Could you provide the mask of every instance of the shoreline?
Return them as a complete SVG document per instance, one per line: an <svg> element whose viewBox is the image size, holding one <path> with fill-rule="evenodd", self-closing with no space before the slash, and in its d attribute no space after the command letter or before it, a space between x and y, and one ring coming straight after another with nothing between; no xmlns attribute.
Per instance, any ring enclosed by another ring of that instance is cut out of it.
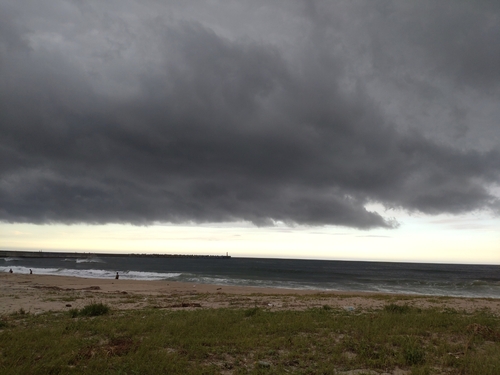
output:
<svg viewBox="0 0 500 375"><path fill-rule="evenodd" d="M306 290L241 286L231 286L211 284L197 284L172 281L151 281L139 280L83 278L68 276L18 274L1 273L0 278L0 315L15 313L21 311L36 314L51 311L66 311L72 308L81 308L91 302L102 302L117 310L124 310L148 308L175 309L220 308L250 308L257 307L273 310L303 310L311 308L320 308L325 306L352 311L379 309L390 303L405 304L421 308L454 309L469 312L486 309L500 316L500 299L459 297L450 297L364 292Z"/></svg>

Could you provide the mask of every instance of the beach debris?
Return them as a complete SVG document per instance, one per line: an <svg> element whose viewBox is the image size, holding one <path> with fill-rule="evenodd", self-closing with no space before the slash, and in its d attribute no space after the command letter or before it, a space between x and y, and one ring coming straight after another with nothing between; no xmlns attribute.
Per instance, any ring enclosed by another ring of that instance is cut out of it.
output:
<svg viewBox="0 0 500 375"><path fill-rule="evenodd" d="M126 337L118 338L111 339L109 343L104 347L102 349L107 356L122 356L127 354L128 352L137 348L137 343L133 339Z"/></svg>
<svg viewBox="0 0 500 375"><path fill-rule="evenodd" d="M261 368L270 368L271 366L272 365L268 362L264 361L259 361L258 363L257 361L257 366Z"/></svg>
<svg viewBox="0 0 500 375"><path fill-rule="evenodd" d="M467 326L467 331L472 332L473 335L477 335L481 336L486 339L499 340L500 340L500 334L491 328L480 324L474 323Z"/></svg>
<svg viewBox="0 0 500 375"><path fill-rule="evenodd" d="M201 307L201 304L199 303L189 303L183 302L183 303L171 305L170 307L174 308L185 307Z"/></svg>
<svg viewBox="0 0 500 375"><path fill-rule="evenodd" d="M462 351L458 352L456 352L454 353L448 352L447 354L456 358L457 359L461 358L460 357L465 355L466 354Z"/></svg>
<svg viewBox="0 0 500 375"><path fill-rule="evenodd" d="M71 290L73 289L68 289L55 286L49 286L33 285L33 288L41 289L58 290L64 291Z"/></svg>
<svg viewBox="0 0 500 375"><path fill-rule="evenodd" d="M346 306L343 308L347 311L352 312L355 310L355 307L351 306Z"/></svg>
<svg viewBox="0 0 500 375"><path fill-rule="evenodd" d="M68 307L72 307L72 305L71 304L67 304L64 306Z"/></svg>

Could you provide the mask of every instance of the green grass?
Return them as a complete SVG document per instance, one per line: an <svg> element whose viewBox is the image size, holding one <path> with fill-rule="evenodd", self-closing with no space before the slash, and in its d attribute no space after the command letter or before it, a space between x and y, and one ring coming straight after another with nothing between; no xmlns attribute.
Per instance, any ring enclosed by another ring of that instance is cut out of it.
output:
<svg viewBox="0 0 500 375"><path fill-rule="evenodd" d="M397 368L404 369L413 374L497 374L500 367L500 318L483 311L473 314L466 314L453 310L439 311L435 309L423 310L405 306L401 309L388 304L386 308L374 311L350 312L344 310L323 307L304 311L281 311L273 312L258 308L244 309L199 309L190 311L151 309L109 312L105 315L83 314L81 309L73 318L69 314L49 313L39 315L19 314L1 317L3 324L0 331L0 374L207 374L333 374L343 371L359 369L389 372ZM92 311L101 310L93 306Z"/></svg>
<svg viewBox="0 0 500 375"><path fill-rule="evenodd" d="M407 313L411 311L411 307L407 305L399 305L391 303L391 304L384 306L384 310L387 312L397 314L403 314Z"/></svg>
<svg viewBox="0 0 500 375"><path fill-rule="evenodd" d="M85 306L80 310L76 309L70 309L69 312L70 317L74 318L78 316L94 317L95 316L105 315L109 313L110 311L110 307L102 303L96 303L94 302Z"/></svg>

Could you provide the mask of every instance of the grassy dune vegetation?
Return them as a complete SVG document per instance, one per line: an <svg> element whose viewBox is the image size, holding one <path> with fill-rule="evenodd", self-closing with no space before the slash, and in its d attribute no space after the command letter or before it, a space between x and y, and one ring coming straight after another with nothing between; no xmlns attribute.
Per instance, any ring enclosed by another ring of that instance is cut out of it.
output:
<svg viewBox="0 0 500 375"><path fill-rule="evenodd" d="M419 309L405 305L388 304L381 310L350 311L333 309L327 306L303 311L268 311L262 308L242 309L204 309L178 310L151 309L114 311L101 304L93 304L79 311L57 312L34 315L22 311L0 318L0 374L353 374L467 374L498 375L500 370L500 319L486 311L469 314L453 310Z"/></svg>

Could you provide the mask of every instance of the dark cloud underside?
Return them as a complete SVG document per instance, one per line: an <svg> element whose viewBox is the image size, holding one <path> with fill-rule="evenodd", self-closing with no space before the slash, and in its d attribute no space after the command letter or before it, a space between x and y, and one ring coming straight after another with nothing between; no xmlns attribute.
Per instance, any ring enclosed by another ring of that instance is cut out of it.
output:
<svg viewBox="0 0 500 375"><path fill-rule="evenodd" d="M271 225L274 221L312 225L334 224L360 228L395 227L395 221L364 208L370 203L432 214L456 213L499 208L498 198L489 189L500 181L498 110L500 57L496 45L500 37L499 6L496 2L441 2L359 1L321 2L281 1L261 2L240 1L225 8L150 1L140 3L59 1L51 0L42 12L35 2L14 3L0 0L0 220L10 222L110 223L201 222L251 221L258 225Z"/></svg>

